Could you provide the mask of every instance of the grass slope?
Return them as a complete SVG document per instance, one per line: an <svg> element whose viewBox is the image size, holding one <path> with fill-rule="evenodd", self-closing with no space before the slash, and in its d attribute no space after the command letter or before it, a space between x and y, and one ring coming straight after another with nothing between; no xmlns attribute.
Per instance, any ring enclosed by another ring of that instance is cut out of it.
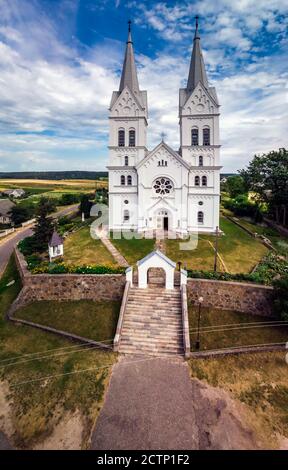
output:
<svg viewBox="0 0 288 470"><path fill-rule="evenodd" d="M80 301L67 301L63 302L51 301L47 301L35 302L17 311L17 317L53 327L59 329L63 330L97 341L102 341L111 344L115 334L121 303L116 301L104 302L95 302L87 300Z"/></svg>
<svg viewBox="0 0 288 470"><path fill-rule="evenodd" d="M98 350L83 350L76 352L79 348L70 342L53 335L28 327L13 324L4 319L5 312L20 290L20 281L14 260L11 259L0 282L0 362L0 373L1 379L7 381L10 387L10 397L12 401L12 419L15 430L14 443L21 448L28 448L51 433L54 427L61 419L67 411L80 410L84 418L86 432L83 438L83 447L87 444L90 432L100 409L111 366L115 361L115 354ZM96 369L91 371L69 375L55 376L90 368ZM5 285L12 279L17 281L11 288ZM12 364L14 358L18 358L18 364ZM48 376L54 376L51 380L42 380ZM16 386L12 386L22 382L26 383Z"/></svg>
<svg viewBox="0 0 288 470"><path fill-rule="evenodd" d="M114 245L125 258L129 264L133 265L139 260L140 260L148 254L154 250L155 240L142 238L140 239L133 238L129 240L123 237L123 235L121 239L113 239L111 235L111 241Z"/></svg>
<svg viewBox="0 0 288 470"><path fill-rule="evenodd" d="M220 331L207 332L203 331L200 336L201 342L201 350L205 350L238 346L262 344L267 343L275 343L287 341L288 335L288 327L259 327L254 329L254 325L244 325L249 328L241 329L237 329L237 324L266 322L274 319L232 311L201 307L201 327L211 327L210 330L221 325ZM195 349L197 323L198 321L198 306L189 305L189 320L191 348ZM196 331L191 331L192 328Z"/></svg>

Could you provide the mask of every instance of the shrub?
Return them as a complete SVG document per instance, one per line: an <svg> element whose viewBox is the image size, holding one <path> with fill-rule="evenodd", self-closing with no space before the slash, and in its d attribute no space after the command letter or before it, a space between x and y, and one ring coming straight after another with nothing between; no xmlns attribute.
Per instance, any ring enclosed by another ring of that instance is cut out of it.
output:
<svg viewBox="0 0 288 470"><path fill-rule="evenodd" d="M276 313L277 313L280 318L280 319L288 321L288 274L278 280L274 281L275 293L274 305Z"/></svg>
<svg viewBox="0 0 288 470"><path fill-rule="evenodd" d="M96 265L80 266L68 265L61 261L56 261L51 263L47 262L43 262L33 267L28 266L32 273L33 274L42 274L46 273L51 274L125 274L125 268L121 267L114 267L103 265Z"/></svg>
<svg viewBox="0 0 288 470"><path fill-rule="evenodd" d="M27 256L32 255L35 251L35 241L33 236L31 236L24 239L19 242L18 247L21 253L25 256Z"/></svg>

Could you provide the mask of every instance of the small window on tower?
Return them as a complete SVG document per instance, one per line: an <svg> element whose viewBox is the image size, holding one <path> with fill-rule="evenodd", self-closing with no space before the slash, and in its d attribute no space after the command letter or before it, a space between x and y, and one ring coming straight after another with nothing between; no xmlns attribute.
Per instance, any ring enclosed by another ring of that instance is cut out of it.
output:
<svg viewBox="0 0 288 470"><path fill-rule="evenodd" d="M203 166L203 156L199 156L199 166Z"/></svg>
<svg viewBox="0 0 288 470"><path fill-rule="evenodd" d="M207 186L207 176L202 176L202 186Z"/></svg>
<svg viewBox="0 0 288 470"><path fill-rule="evenodd" d="M130 215L129 214L129 210L124 210L124 221L129 221Z"/></svg>
<svg viewBox="0 0 288 470"><path fill-rule="evenodd" d="M128 156L125 156L124 158L125 162L125 166L128 166L129 164L129 160Z"/></svg>
<svg viewBox="0 0 288 470"><path fill-rule="evenodd" d="M125 176L123 175L121 175L121 185L125 185Z"/></svg>
<svg viewBox="0 0 288 470"><path fill-rule="evenodd" d="M128 185L132 185L132 177L133 176L129 175L127 177L127 183Z"/></svg>
<svg viewBox="0 0 288 470"><path fill-rule="evenodd" d="M134 129L130 129L129 132L129 146L131 147L135 147L136 143L136 136L135 131Z"/></svg>
<svg viewBox="0 0 288 470"><path fill-rule="evenodd" d="M195 176L195 186L199 186L200 184L200 177L199 176Z"/></svg>
<svg viewBox="0 0 288 470"><path fill-rule="evenodd" d="M205 146L209 146L210 144L210 129L208 128L204 128L203 131L203 145Z"/></svg>
<svg viewBox="0 0 288 470"><path fill-rule="evenodd" d="M191 132L192 142L192 146L198 146L199 140L199 132L197 128L193 128Z"/></svg>
<svg viewBox="0 0 288 470"><path fill-rule="evenodd" d="M125 131L124 129L120 129L118 132L118 144L119 148L121 146L125 146Z"/></svg>
<svg viewBox="0 0 288 470"><path fill-rule="evenodd" d="M198 222L199 224L203 224L204 222L204 213L201 211L198 212L198 218L197 216Z"/></svg>

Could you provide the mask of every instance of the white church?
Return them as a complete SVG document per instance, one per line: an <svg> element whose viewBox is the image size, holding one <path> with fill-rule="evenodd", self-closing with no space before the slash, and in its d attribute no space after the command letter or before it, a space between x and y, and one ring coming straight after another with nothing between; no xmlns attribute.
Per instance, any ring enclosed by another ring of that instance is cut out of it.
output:
<svg viewBox="0 0 288 470"><path fill-rule="evenodd" d="M130 24L126 49L119 90L113 92L109 110L110 131L109 146L109 230L121 231L132 230L143 233L161 229L183 236L193 232L212 233L219 224L220 173L219 156L220 151L219 132L219 104L215 88L209 86L200 44L200 38L198 28L198 21L196 17L196 27L187 86L179 90L180 147L178 151L172 149L163 140L152 150L147 150L148 104L146 91L140 90L134 56Z"/></svg>

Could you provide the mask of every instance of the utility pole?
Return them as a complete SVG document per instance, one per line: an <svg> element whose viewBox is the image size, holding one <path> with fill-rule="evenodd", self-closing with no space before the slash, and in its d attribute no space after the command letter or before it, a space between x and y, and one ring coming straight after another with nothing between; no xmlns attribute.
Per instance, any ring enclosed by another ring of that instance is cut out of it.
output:
<svg viewBox="0 0 288 470"><path fill-rule="evenodd" d="M218 250L218 238L219 232L219 228L217 225L215 233L215 237L214 256L214 272L217 272L217 266Z"/></svg>

